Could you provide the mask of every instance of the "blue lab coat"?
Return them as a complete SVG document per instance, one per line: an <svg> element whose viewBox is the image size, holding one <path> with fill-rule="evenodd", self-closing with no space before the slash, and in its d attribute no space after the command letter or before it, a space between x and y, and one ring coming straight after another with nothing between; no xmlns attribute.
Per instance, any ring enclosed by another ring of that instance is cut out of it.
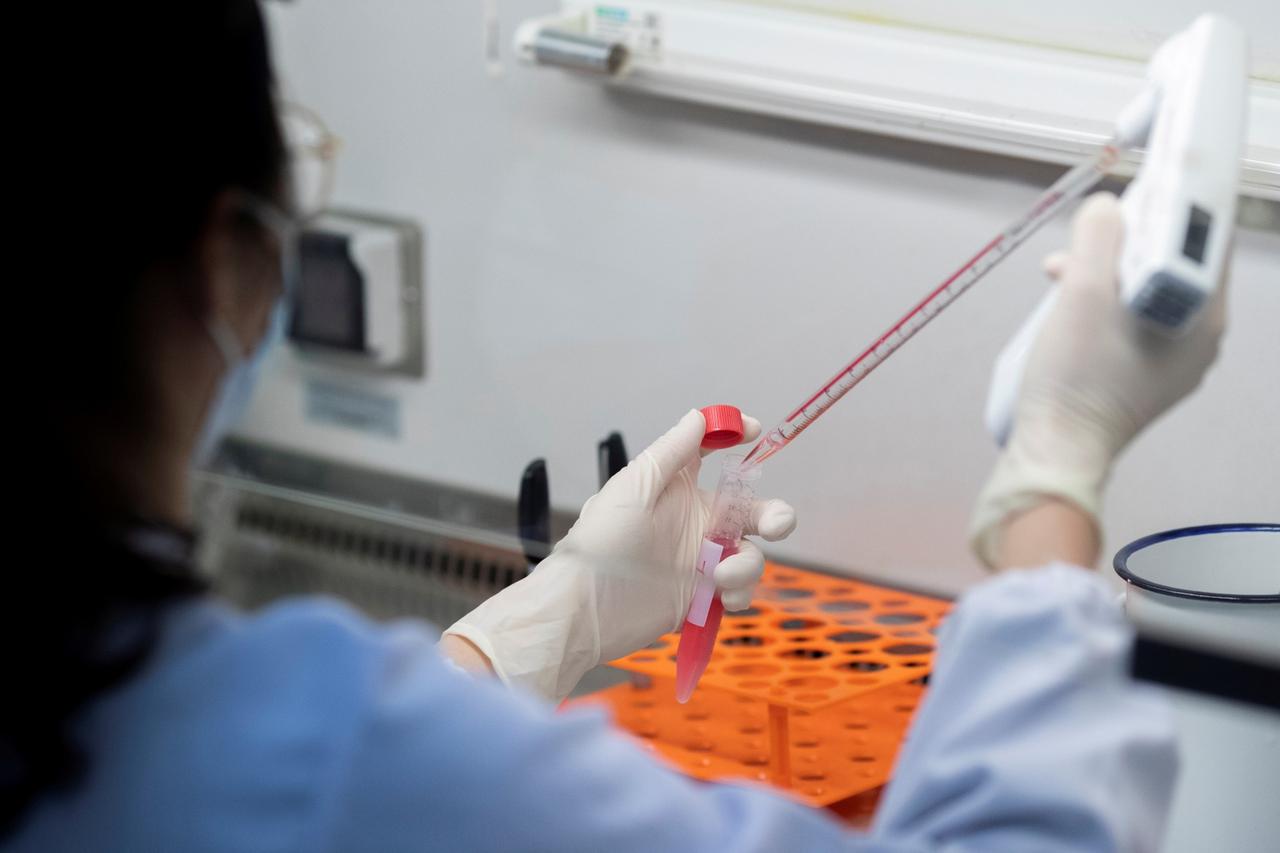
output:
<svg viewBox="0 0 1280 853"><path fill-rule="evenodd" d="M441 659L425 624L376 625L334 601L295 600L246 617L207 600L174 609L157 653L133 680L96 701L78 723L92 761L79 787L42 798L0 848L13 851L539 851L972 850L976 851L1151 850L1158 846L1177 766L1170 712L1158 691L1129 682L1124 672L1131 635L1111 592L1084 570L1058 566L1003 575L966 594L942 628L934 675L870 834L855 833L821 812L752 786L696 784L674 773L609 728L601 711L560 712L489 679L467 676Z"/></svg>

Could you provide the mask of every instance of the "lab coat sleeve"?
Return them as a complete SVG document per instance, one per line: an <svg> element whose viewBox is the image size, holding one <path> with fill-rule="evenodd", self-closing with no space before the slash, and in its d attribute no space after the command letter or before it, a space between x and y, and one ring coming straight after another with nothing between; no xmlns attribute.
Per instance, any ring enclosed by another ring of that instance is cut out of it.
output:
<svg viewBox="0 0 1280 853"><path fill-rule="evenodd" d="M559 713L534 698L448 666L421 629L403 625L385 634L383 659L368 683L369 706L363 723L353 735L340 781L332 793L332 848L388 851L584 851L614 853L653 851L905 850L909 848L874 843L848 830L826 814L758 787L696 784L676 773L608 726L602 710L572 710Z"/></svg>
<svg viewBox="0 0 1280 853"><path fill-rule="evenodd" d="M1114 595L1092 572L1061 565L1030 571L1012 572L979 586L963 598L939 631L937 656L927 698L912 725L873 828L875 836L937 849L997 851L1146 851L1158 849L1170 802L1177 766L1172 713L1159 690L1132 682L1126 672L1133 637Z"/></svg>

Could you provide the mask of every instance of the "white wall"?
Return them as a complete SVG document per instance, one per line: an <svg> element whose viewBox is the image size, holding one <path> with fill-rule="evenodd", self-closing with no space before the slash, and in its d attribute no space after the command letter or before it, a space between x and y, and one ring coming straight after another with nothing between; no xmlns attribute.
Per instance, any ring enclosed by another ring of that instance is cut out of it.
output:
<svg viewBox="0 0 1280 853"><path fill-rule="evenodd" d="M691 406L725 400L769 420L779 418L925 289L1007 222L1055 173L1046 167L617 94L557 72L510 66L505 78L489 79L482 60L480 5L460 2L308 0L270 6L284 79L292 95L320 112L344 141L335 196L341 204L413 216L427 229L428 376L423 382L350 380L402 399L407 434L392 442L305 422L299 380L309 369L282 358L252 412L248 430L254 437L385 468L512 495L522 465L536 455L548 456L555 503L573 508L594 489L596 440L622 428L634 453ZM801 529L774 554L953 591L980 576L964 545L970 503L995 456L979 418L992 358L1042 292L1038 258L1065 241L1065 222L1050 226L767 467L763 488L797 504ZM1280 519L1280 237L1271 215L1271 230L1240 233L1235 264L1231 334L1208 386L1133 448L1118 469L1106 516L1110 547L1159 528L1214 521ZM553 0L503 0L505 34L522 18L554 9Z"/></svg>

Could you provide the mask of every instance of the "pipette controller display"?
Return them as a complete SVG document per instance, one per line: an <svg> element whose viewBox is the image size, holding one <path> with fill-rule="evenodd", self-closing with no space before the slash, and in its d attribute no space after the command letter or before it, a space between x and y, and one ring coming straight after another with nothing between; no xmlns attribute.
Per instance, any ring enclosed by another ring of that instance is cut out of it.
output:
<svg viewBox="0 0 1280 853"><path fill-rule="evenodd" d="M1070 202L1094 187L1119 159L1122 144L1114 137L1096 154L1064 174L1039 197L1026 213L984 246L971 258L927 295L832 378L774 428L763 435L745 458L746 466L758 465L781 450L905 343Z"/></svg>

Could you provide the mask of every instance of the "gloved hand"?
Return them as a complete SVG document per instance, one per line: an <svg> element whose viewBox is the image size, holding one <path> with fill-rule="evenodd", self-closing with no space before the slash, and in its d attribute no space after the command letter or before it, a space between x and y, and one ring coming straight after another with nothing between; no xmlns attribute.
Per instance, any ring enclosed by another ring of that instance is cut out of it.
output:
<svg viewBox="0 0 1280 853"><path fill-rule="evenodd" d="M1061 282L1058 301L1031 350L1017 403L1011 437L978 501L971 527L972 545L978 556L991 567L998 561L1001 527L1009 518L1050 498L1070 501L1091 516L1097 529L1103 489L1115 458L1134 436L1197 386L1216 356L1225 321L1225 281L1186 334L1172 339L1147 328L1120 302L1116 267L1122 238L1121 212L1116 197L1104 193L1091 196L1076 215L1070 252L1046 258L1046 271Z"/></svg>
<svg viewBox="0 0 1280 853"><path fill-rule="evenodd" d="M505 681L521 685L555 701L567 696L584 673L598 664L635 651L683 624L695 583L695 561L710 515L711 494L697 489L705 422L701 413L694 409L609 481L599 493L587 501L574 527L529 576L497 594L449 628L446 634L465 638L487 657L496 673ZM718 564L714 576L726 610L746 609L763 570L764 557L756 546L743 540L739 552ZM781 500L756 501L746 532L773 542L790 534L795 526L795 510ZM760 435L759 421L743 417L744 443Z"/></svg>

